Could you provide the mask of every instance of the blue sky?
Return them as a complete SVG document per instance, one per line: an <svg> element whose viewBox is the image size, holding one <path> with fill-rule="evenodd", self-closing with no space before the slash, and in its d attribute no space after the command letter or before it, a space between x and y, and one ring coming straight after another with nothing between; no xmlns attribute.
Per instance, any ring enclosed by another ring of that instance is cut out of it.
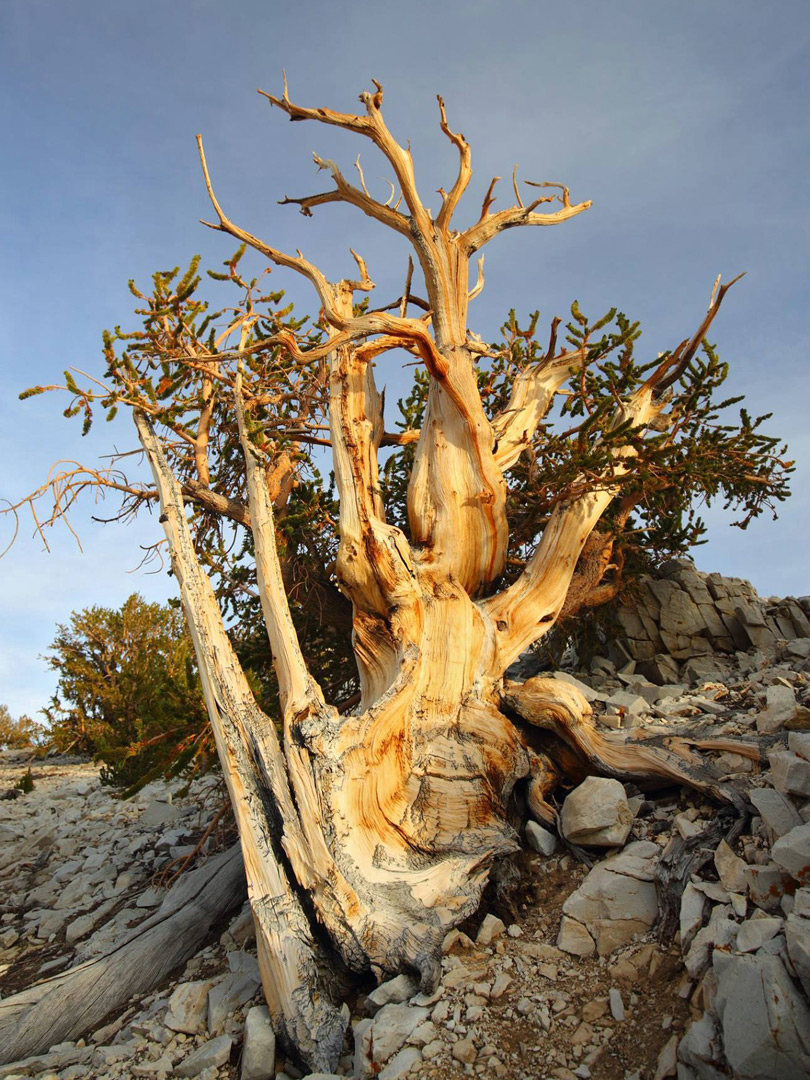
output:
<svg viewBox="0 0 810 1080"><path fill-rule="evenodd" d="M100 330L129 320L133 302L125 283L200 254L213 266L230 254L231 244L197 224L209 214L193 139L202 131L216 188L231 217L284 249L301 248L332 277L349 271L348 245L361 249L386 301L401 287L405 255L401 242L347 208L325 206L307 220L275 200L321 189L310 158L313 149L350 167L359 149L370 181L382 173L367 150L342 132L288 122L254 91L277 91L285 67L294 101L350 110L372 76L384 82L386 119L402 141L411 138L420 187L426 195L453 177L454 152L438 130L435 94L444 95L451 124L471 141L475 174L466 213L476 213L491 175L508 176L517 161L523 178L565 180L575 199L594 199L590 212L555 229L512 230L487 249L487 285L471 312L471 327L493 338L508 308L564 315L574 297L590 313L616 305L641 322L650 356L677 343L698 323L716 275L748 274L730 294L711 334L731 368L730 391L746 394L755 413L771 411L801 468L778 522L758 521L745 533L727 527L728 517L713 509L711 542L695 552L699 567L749 578L763 594L808 593L807 409L810 398L805 322L808 303L808 176L810 172L810 6L806 0L681 0L676 4L629 0L560 3L483 0L342 5L313 0L292 5L256 0L114 3L104 0L4 0L0 8L0 119L4 151L0 182L1 497L13 501L39 484L59 457L89 461L134 441L127 422L79 436L50 395L19 402L16 395L30 384L57 381L67 365L101 373ZM64 529L53 533L47 555L24 518L19 539L0 564L0 698L15 714L45 705L54 682L41 660L59 622L90 603L118 607L133 589L157 599L173 594L171 578L137 571L141 547L160 536L155 516L128 528L92 523L90 505L74 515L84 551ZM314 307L302 284L277 271L274 277L304 312ZM400 384L394 371L379 376L395 392Z"/></svg>

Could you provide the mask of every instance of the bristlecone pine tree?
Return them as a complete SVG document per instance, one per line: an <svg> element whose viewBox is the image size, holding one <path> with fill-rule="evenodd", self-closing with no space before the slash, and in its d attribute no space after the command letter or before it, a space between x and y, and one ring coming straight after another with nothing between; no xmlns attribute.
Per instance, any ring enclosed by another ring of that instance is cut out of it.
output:
<svg viewBox="0 0 810 1080"><path fill-rule="evenodd" d="M346 1025L329 979L334 970L415 973L427 990L440 978L441 942L449 930L475 911L495 862L518 850L516 798L553 828L550 794L558 780L597 772L627 780L686 782L727 803L736 798L678 741L629 744L595 731L588 704L576 690L556 679L509 680L506 670L565 615L615 595L621 576L620 548L642 532L697 535L687 516L691 497L721 494L753 514L785 495L788 466L745 413L738 427L721 426L709 398L726 373L704 338L730 286L716 284L707 313L693 336L645 365L632 358L638 327L614 312L591 325L574 305L566 346L558 347L556 319L545 350L510 317L502 350L484 344L467 326L468 304L484 284L469 282L470 259L507 228L561 224L588 209L559 184L543 183L526 204L514 179L515 206L493 211L493 180L475 223L454 229L453 218L471 178L470 146L450 127L440 98L440 127L458 152L459 170L434 219L418 193L410 151L396 141L382 117L383 88L360 94L361 116L298 106L287 95L265 97L293 120L330 124L370 140L389 162L397 183L386 203L350 183L332 161L315 160L335 181L330 191L290 201L306 215L325 203L346 202L407 239L422 273L424 298L413 293L411 267L401 300L380 309L354 297L374 287L360 255L357 280L330 281L304 256L283 254L229 219L214 192L200 139L198 151L218 230L311 282L322 310L318 323L307 331L231 259L223 276L241 289L240 305L212 316L196 297L196 268L155 275L155 294L144 302L144 331L106 337L107 385L80 389L69 375L70 414L130 405L155 487L131 483L121 471L63 473L54 487L57 518L86 483L123 491L128 507L156 498L198 659L208 711L241 837L265 993L278 1035L313 1068L333 1069ZM255 557L256 581L278 681L282 731L258 705L230 641L205 563L233 590L250 588L239 560L224 571L229 528L250 530L241 554ZM359 676L359 700L338 710L308 665L296 629L303 597L323 623L349 627ZM409 415L420 426L386 434L373 361L400 348L421 363ZM336 497L302 474L312 445L331 446ZM309 521L322 525L305 545L299 534ZM378 453L382 446L395 448L382 476ZM555 409L566 431L554 435L549 419Z"/></svg>

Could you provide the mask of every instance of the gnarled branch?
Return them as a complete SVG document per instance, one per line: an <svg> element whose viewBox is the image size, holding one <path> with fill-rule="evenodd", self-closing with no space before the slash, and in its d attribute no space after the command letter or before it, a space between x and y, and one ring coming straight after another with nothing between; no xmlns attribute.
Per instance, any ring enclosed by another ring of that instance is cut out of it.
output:
<svg viewBox="0 0 810 1080"><path fill-rule="evenodd" d="M526 206L520 205L489 215L489 208L492 202L492 189L498 178L495 178L489 188L479 221L463 233L460 240L468 254L471 255L504 230L518 226L530 225L537 226L546 226L558 224L582 213L592 205L592 201L586 201L576 204L571 203L568 188L563 185L550 182L532 185L539 187L561 187L562 196L541 196ZM537 206L552 201L556 198L562 203L562 209L547 213L536 213Z"/></svg>
<svg viewBox="0 0 810 1080"><path fill-rule="evenodd" d="M412 157L409 149L403 148L393 137L382 116L383 88L377 80L373 80L375 92L364 91L358 96L366 111L366 116L342 113L326 108L305 108L290 101L285 74L283 93L281 99L262 90L257 91L295 121L312 120L342 128L371 139L388 160L393 169L417 230L424 234L429 233L431 221L429 213L422 203L415 182ZM386 210L383 204L377 203L380 212Z"/></svg>
<svg viewBox="0 0 810 1080"><path fill-rule="evenodd" d="M333 191L297 198L286 197L280 201L280 205L296 204L304 216L311 216L312 208L316 206L334 202L344 202L356 207L368 216L404 235L409 235L409 225L408 218L398 211L376 200L364 189L357 189L345 179L336 163L329 159L324 159L313 153L313 159L319 169L329 169L336 186Z"/></svg>
<svg viewBox="0 0 810 1080"><path fill-rule="evenodd" d="M470 148L463 135L452 131L447 122L444 99L437 94L440 112L440 125L442 131L458 149L459 155L459 170L453 186L448 195L440 190L442 197L442 206L437 216L436 224L443 232L448 233L453 214L472 177Z"/></svg>
<svg viewBox="0 0 810 1080"><path fill-rule="evenodd" d="M569 377L572 368L584 362L586 353L583 348L563 353L551 360L550 355L522 370L514 380L507 407L493 419L492 426L497 440L496 461L501 469L506 470L515 464L523 450L530 445L538 426L548 411L556 392Z"/></svg>

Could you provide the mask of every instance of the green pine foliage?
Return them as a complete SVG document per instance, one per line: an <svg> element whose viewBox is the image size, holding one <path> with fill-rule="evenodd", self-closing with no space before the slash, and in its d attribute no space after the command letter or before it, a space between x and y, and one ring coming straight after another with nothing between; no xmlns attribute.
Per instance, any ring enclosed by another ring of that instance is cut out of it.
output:
<svg viewBox="0 0 810 1080"><path fill-rule="evenodd" d="M15 788L19 790L24 794L29 794L35 789L35 783L30 766L27 770L16 784Z"/></svg>
<svg viewBox="0 0 810 1080"><path fill-rule="evenodd" d="M764 512L776 516L776 506L788 497L793 464L779 438L762 431L771 414L754 418L742 407L735 418L732 410L743 398L723 397L721 389L730 369L707 342L666 392L667 410L658 431L640 430L616 421L617 406L638 390L666 353L647 361L636 356L641 328L615 309L591 323L574 302L566 329L569 349L585 349L586 361L572 367L569 380L527 450L508 474L510 537L509 576L516 577L532 552L553 507L588 491L619 485L619 492L598 527L616 538L615 558L623 562L628 582L669 558L683 555L704 541L706 529L700 510L718 500L737 517L731 524L743 529ZM479 367L479 387L489 418L506 409L514 379L524 369L541 361L548 347L537 338L538 312L533 314L524 330L511 310L500 341L491 345L489 358ZM412 443L388 457L382 473L387 504L395 509L395 522L406 530L405 497L414 449ZM399 402L400 430L420 428L430 382L426 372L417 369L410 394ZM613 451L620 446L632 446L635 456L623 459L620 474Z"/></svg>
<svg viewBox="0 0 810 1080"><path fill-rule="evenodd" d="M95 606L73 614L67 624L59 625L46 660L59 677L56 692L45 712L52 744L58 751L88 754L104 763L102 781L134 790L159 775L179 773L189 766L206 767L212 756L204 703L192 646L180 609L145 601L135 593L117 610Z"/></svg>
<svg viewBox="0 0 810 1080"><path fill-rule="evenodd" d="M34 748L40 744L43 736L43 729L26 715L13 719L6 705L0 703L0 750L5 749L12 750Z"/></svg>

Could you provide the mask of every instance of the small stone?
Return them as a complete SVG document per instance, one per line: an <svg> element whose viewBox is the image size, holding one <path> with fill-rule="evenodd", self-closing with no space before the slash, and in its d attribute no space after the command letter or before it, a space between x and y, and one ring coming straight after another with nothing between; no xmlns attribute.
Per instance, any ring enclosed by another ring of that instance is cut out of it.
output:
<svg viewBox="0 0 810 1080"><path fill-rule="evenodd" d="M426 1060L431 1060L443 1051L445 1047L445 1043L442 1040L438 1039L426 1045L422 1049L422 1057Z"/></svg>
<svg viewBox="0 0 810 1080"><path fill-rule="evenodd" d="M721 840L715 852L714 861L721 883L728 892L744 892L747 885L746 872L746 863L734 853L725 840Z"/></svg>
<svg viewBox="0 0 810 1080"><path fill-rule="evenodd" d="M707 926L699 931L684 958L684 966L692 979L697 979L705 972L709 965L713 949L730 945L736 938L740 925L730 917L731 909L726 906L718 906L713 911Z"/></svg>
<svg viewBox="0 0 810 1080"><path fill-rule="evenodd" d="M780 750L769 753L768 758L771 768L773 783L776 790L784 795L797 795L803 797L810 797L810 762L789 750Z"/></svg>
<svg viewBox="0 0 810 1080"><path fill-rule="evenodd" d="M788 736L788 749L806 760L810 761L810 733L804 732L791 731ZM810 645L810 639L807 644Z"/></svg>
<svg viewBox="0 0 810 1080"><path fill-rule="evenodd" d="M468 1037L454 1044L452 1050L452 1057L465 1064L471 1064L475 1062L477 1055L477 1050L471 1037Z"/></svg>
<svg viewBox="0 0 810 1080"><path fill-rule="evenodd" d="M768 827L779 837L783 835L802 823L802 819L792 802L781 793L771 788L753 788L749 793L749 798Z"/></svg>
<svg viewBox="0 0 810 1080"><path fill-rule="evenodd" d="M261 978L257 958L253 955L240 949L229 951L227 955L229 969L233 974L247 975L251 976L256 982L260 982Z"/></svg>
<svg viewBox="0 0 810 1080"><path fill-rule="evenodd" d="M591 703L597 700L602 700L598 692L591 687L567 672L555 671L553 676L556 680L564 682L578 690L589 703Z"/></svg>
<svg viewBox="0 0 810 1080"><path fill-rule="evenodd" d="M738 952L744 953L753 952L760 948L782 930L784 921L780 918L766 916L761 918L752 918L743 923L739 930L736 940L736 948Z"/></svg>
<svg viewBox="0 0 810 1080"><path fill-rule="evenodd" d="M275 1064L276 1042L267 1006L254 1006L248 1010L245 1023L240 1080L272 1080L275 1075Z"/></svg>
<svg viewBox="0 0 810 1080"><path fill-rule="evenodd" d="M146 826L155 828L173 821L177 819L180 815L180 811L169 803L161 801L155 800L148 804L142 813L139 820L139 824Z"/></svg>
<svg viewBox="0 0 810 1080"><path fill-rule="evenodd" d="M633 716L638 716L649 711L649 704L643 697L638 694L621 691L616 691L606 699L606 704L615 708L623 710L624 713Z"/></svg>
<svg viewBox="0 0 810 1080"><path fill-rule="evenodd" d="M260 986L260 981L250 974L241 974L237 972L230 975L212 987L208 994L208 1029L211 1034L217 1034L223 1030L228 1016L241 1006L254 997Z"/></svg>
<svg viewBox="0 0 810 1080"><path fill-rule="evenodd" d="M497 917L491 914L487 914L484 919L480 927L476 936L476 943L485 946L490 944L494 940L505 932L506 927L503 921Z"/></svg>
<svg viewBox="0 0 810 1080"><path fill-rule="evenodd" d="M557 939L557 947L565 952L581 957L593 955L595 951L595 944L587 929L580 923L574 919L563 915Z"/></svg>
<svg viewBox="0 0 810 1080"><path fill-rule="evenodd" d="M591 776L571 792L564 801L561 817L561 831L568 841L589 846L608 847L624 845L633 824L633 816L628 805L627 796L621 783L613 779Z"/></svg>
<svg viewBox="0 0 810 1080"><path fill-rule="evenodd" d="M592 1023L596 1020L601 1019L608 1012L608 999L601 998L587 1003L582 1010L582 1019L588 1023Z"/></svg>
<svg viewBox="0 0 810 1080"><path fill-rule="evenodd" d="M373 1020L360 1022L355 1025L355 1073L359 1076L371 1076L374 1072L374 1065L381 1065L389 1061L403 1046L413 1031L428 1019L431 1011L426 1007L413 1007L399 1003L391 1003L382 1007Z"/></svg>
<svg viewBox="0 0 810 1080"><path fill-rule="evenodd" d="M140 893L135 901L135 906L139 908L149 908L158 907L163 901L165 893L161 890L150 888Z"/></svg>
<svg viewBox="0 0 810 1080"><path fill-rule="evenodd" d="M174 1075L185 1078L197 1077L206 1069L215 1069L229 1061L233 1040L229 1035L222 1035L199 1046L186 1058L174 1067Z"/></svg>
<svg viewBox="0 0 810 1080"><path fill-rule="evenodd" d="M474 942L465 934L459 931L456 927L452 930L450 930L443 940L442 947L442 953L449 954L457 946L462 949L470 949L474 948Z"/></svg>
<svg viewBox="0 0 810 1080"><path fill-rule="evenodd" d="M512 981L511 976L504 972L500 972L496 977L492 985L489 997L493 1000L497 1000L501 998Z"/></svg>
<svg viewBox="0 0 810 1080"><path fill-rule="evenodd" d="M810 884L810 823L796 827L776 841L771 852L773 860L782 867L797 881L802 885Z"/></svg>
<svg viewBox="0 0 810 1080"><path fill-rule="evenodd" d="M686 886L681 896L680 921L681 949L685 951L704 922L706 906L706 896L690 882Z"/></svg>
<svg viewBox="0 0 810 1080"><path fill-rule="evenodd" d="M165 1026L174 1031L189 1034L197 1034L205 1031L208 1012L208 993L215 984L215 979L178 984L170 997L168 1010L164 1020Z"/></svg>
<svg viewBox="0 0 810 1080"><path fill-rule="evenodd" d="M625 1021L625 1010L623 1000L620 992L616 987L609 989L609 1005L612 1017L615 1021L620 1022Z"/></svg>
<svg viewBox="0 0 810 1080"><path fill-rule="evenodd" d="M673 823L678 832L683 839L689 839L700 834L702 830L702 826L688 818L686 814L678 814L674 819Z"/></svg>
<svg viewBox="0 0 810 1080"><path fill-rule="evenodd" d="M401 974L381 984L366 997L366 1004L378 1008L390 1003L401 1003L407 1001L418 992L418 984L416 980L407 974Z"/></svg>
<svg viewBox="0 0 810 1080"><path fill-rule="evenodd" d="M529 820L525 827L525 834L527 842L532 849L540 854L547 856L553 855L557 849L558 843L557 837L551 832L535 822Z"/></svg>
<svg viewBox="0 0 810 1080"><path fill-rule="evenodd" d="M432 1020L426 1020L412 1031L407 1040L410 1045L421 1047L435 1040L438 1035L438 1031L436 1026Z"/></svg>
<svg viewBox="0 0 810 1080"><path fill-rule="evenodd" d="M130 1066L132 1075L136 1077L154 1077L158 1080L164 1080L174 1072L172 1059L169 1055L165 1054L152 1061L146 1061L139 1065Z"/></svg>
<svg viewBox="0 0 810 1080"><path fill-rule="evenodd" d="M795 694L790 687L779 684L775 684L768 687L766 691L766 709L758 714L756 722L758 732L771 735L794 717L797 705Z"/></svg>
<svg viewBox="0 0 810 1080"><path fill-rule="evenodd" d="M255 939L255 925L251 908L247 902L237 916L233 919L228 928L228 933L237 945L242 946Z"/></svg>
<svg viewBox="0 0 810 1080"><path fill-rule="evenodd" d="M414 1046L406 1046L393 1057L378 1075L378 1080L399 1080L409 1074L414 1067L422 1060L422 1051Z"/></svg>

